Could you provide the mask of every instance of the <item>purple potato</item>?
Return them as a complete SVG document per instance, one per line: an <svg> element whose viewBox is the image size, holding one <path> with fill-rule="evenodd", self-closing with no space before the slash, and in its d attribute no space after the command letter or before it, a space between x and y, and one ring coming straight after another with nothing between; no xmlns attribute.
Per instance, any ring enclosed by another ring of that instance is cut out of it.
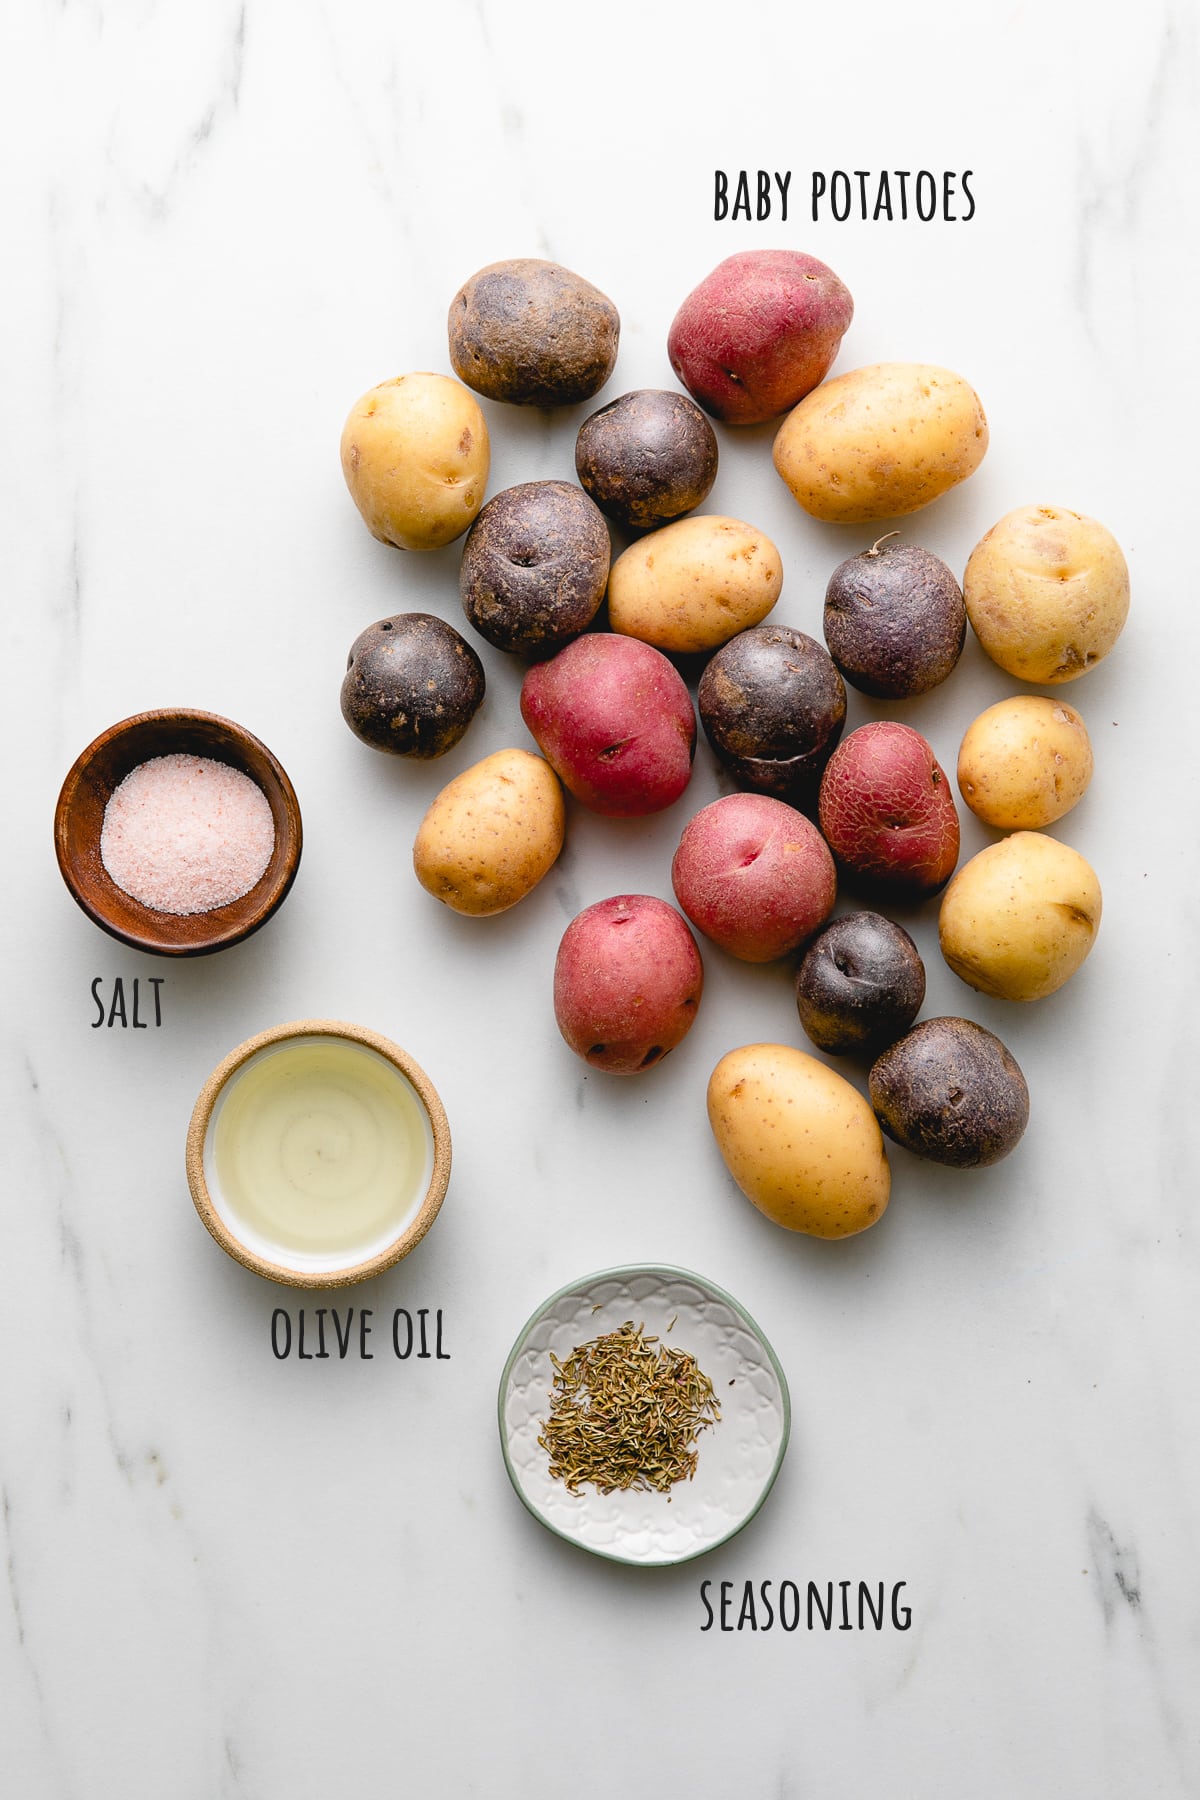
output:
<svg viewBox="0 0 1200 1800"><path fill-rule="evenodd" d="M379 621L362 632L351 647L341 690L341 709L347 724L362 741L380 750L424 760L442 755L460 741L484 697L485 679L480 659L463 637L440 617L410 612Z"/></svg>
<svg viewBox="0 0 1200 1800"><path fill-rule="evenodd" d="M923 1022L883 1052L869 1072L870 1103L885 1134L918 1156L952 1167L971 1168L990 1165L1009 1155L1023 1134L1029 1115L1029 1094L1023 1074L1008 1049L995 1035L973 1022L959 1017L941 1017Z"/></svg>
<svg viewBox="0 0 1200 1800"><path fill-rule="evenodd" d="M707 664L698 688L698 707L703 727L716 754L742 786L795 804L807 799L841 735L846 715L846 693L843 681L828 654L812 637L786 626L766 624L742 632L725 644Z"/></svg>
<svg viewBox="0 0 1200 1800"><path fill-rule="evenodd" d="M580 428L576 448L576 470L582 486L605 514L629 530L646 531L668 524L701 504L714 484L718 463L717 439L706 417L688 397L672 392L653 389L630 392L591 415Z"/></svg>
<svg viewBox="0 0 1200 1800"><path fill-rule="evenodd" d="M839 564L828 583L824 612L824 632L830 653L848 682L870 696L897 699L914 697L931 690L947 678L959 660L965 639L966 613L962 592L952 572L939 558L918 546L883 539L870 549Z"/></svg>
<svg viewBox="0 0 1200 1800"><path fill-rule="evenodd" d="M899 925L877 913L866 911L845 915L832 921L809 945L797 969L796 990L800 1020L807 1035L818 1048L831 1053L877 1052L909 1030L924 1000L926 982L924 965L912 939Z"/></svg>
<svg viewBox="0 0 1200 1800"><path fill-rule="evenodd" d="M587 628L600 607L607 583L611 550L607 527L598 509L580 488L568 482L542 481L520 484L500 492L483 508L467 536L460 567L460 594L467 618L479 633L498 648L533 660L549 657Z"/></svg>

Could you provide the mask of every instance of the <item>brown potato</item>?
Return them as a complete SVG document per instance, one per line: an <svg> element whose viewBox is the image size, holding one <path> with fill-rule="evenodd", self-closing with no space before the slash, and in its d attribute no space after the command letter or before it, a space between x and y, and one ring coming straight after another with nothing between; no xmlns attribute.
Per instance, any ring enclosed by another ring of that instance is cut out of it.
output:
<svg viewBox="0 0 1200 1800"><path fill-rule="evenodd" d="M608 380L616 361L620 324L617 309L605 295L581 277L555 263L536 259L516 259L489 265L472 276L454 296L448 319L450 358L456 373L471 387L492 400L550 408L571 405L591 398Z"/></svg>

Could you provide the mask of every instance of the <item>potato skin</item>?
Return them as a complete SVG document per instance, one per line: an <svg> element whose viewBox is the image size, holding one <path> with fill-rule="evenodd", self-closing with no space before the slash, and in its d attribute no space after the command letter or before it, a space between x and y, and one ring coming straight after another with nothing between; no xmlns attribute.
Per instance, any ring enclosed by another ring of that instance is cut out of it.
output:
<svg viewBox="0 0 1200 1800"><path fill-rule="evenodd" d="M1101 918L1102 898L1098 879L1087 861L1073 849L1041 833L1022 831L985 848L962 867L944 894L939 915L939 940L946 963L969 986L988 995L1018 1001L1033 1001L1057 991L1079 968L1092 948Z"/></svg>
<svg viewBox="0 0 1200 1800"><path fill-rule="evenodd" d="M537 664L526 674L520 701L522 718L543 754L571 794L592 812L615 817L642 817L662 810L677 801L691 778L696 738L695 717L687 687L675 667L659 652L636 639L596 631L575 640L550 661Z"/></svg>
<svg viewBox="0 0 1200 1800"><path fill-rule="evenodd" d="M793 406L825 377L853 316L853 299L831 268L805 253L789 250L749 250L733 254L716 267L683 302L668 333L668 355L675 374L706 410L725 423L739 425L764 422Z"/></svg>
<svg viewBox="0 0 1200 1800"><path fill-rule="evenodd" d="M988 426L978 395L961 376L934 365L887 362L855 370L823 384L803 399L782 423L774 444L774 466L800 506L812 516L829 523L860 523L910 514L929 504L975 471L988 448Z"/></svg>
<svg viewBox="0 0 1200 1800"><path fill-rule="evenodd" d="M538 259L512 259L483 267L458 290L448 313L449 348L452 365L462 381L492 400L554 409L590 399L607 381L616 362L620 325L617 309L603 293L581 277L555 263Z"/></svg>
<svg viewBox="0 0 1200 1800"><path fill-rule="evenodd" d="M799 1018L806 1033L819 1049L834 1054L877 1052L909 1030L923 1003L926 989L925 967L912 939L899 925L877 913L861 911L834 918L809 944L797 968L796 989Z"/></svg>
<svg viewBox="0 0 1200 1800"><path fill-rule="evenodd" d="M773 623L753 627L734 636L708 661L699 684L697 699L702 724L714 752L742 786L792 803L806 800L841 735L846 717L846 685L825 649L805 633Z"/></svg>
<svg viewBox="0 0 1200 1800"><path fill-rule="evenodd" d="M380 384L361 397L350 412L341 439L342 466L349 491L373 537L409 551L441 548L462 534L473 521L482 502L491 462L487 424L475 398L458 382L436 373L413 373Z"/></svg>
<svg viewBox="0 0 1200 1800"><path fill-rule="evenodd" d="M877 720L857 728L844 739L826 765L819 793L819 827L840 865L862 881L901 895L926 896L944 885L957 865L961 829L950 785L927 740L912 728L895 721Z"/></svg>
<svg viewBox="0 0 1200 1800"><path fill-rule="evenodd" d="M560 1032L571 1049L593 1067L615 1074L640 1074L661 1060L682 1041L695 1019L703 990L703 965L693 936L677 911L661 899L643 895L621 895L596 903L575 918L561 939L554 970L554 1009Z"/></svg>
<svg viewBox="0 0 1200 1800"><path fill-rule="evenodd" d="M611 547L608 532L599 510L581 489L568 482L543 481L520 484L497 493L480 512L467 538L460 567L460 596L468 621L495 647L532 659L550 656L588 627L602 603L609 572Z"/></svg>
<svg viewBox="0 0 1200 1800"><path fill-rule="evenodd" d="M460 741L485 696L485 676L478 656L456 630L435 615L411 612L376 622L357 637L349 654L340 697L343 717L359 739L377 749L422 760L437 758Z"/></svg>
<svg viewBox="0 0 1200 1800"><path fill-rule="evenodd" d="M836 898L836 873L831 853L815 826L800 812L782 802L761 794L739 793L723 797L700 810L686 825L672 863L672 885L682 910L699 930L739 960L755 963L774 961L795 949L829 916Z"/></svg>
<svg viewBox="0 0 1200 1800"><path fill-rule="evenodd" d="M912 1153L947 1166L966 1169L992 1165L1009 1155L1023 1135L1029 1116L1029 1094L1023 1073L1001 1039L972 1021L957 1017L940 1017L923 1022L884 1051L869 1072L871 1105L884 1132Z"/></svg>
<svg viewBox="0 0 1200 1800"><path fill-rule="evenodd" d="M726 1167L742 1192L763 1214L787 1229L830 1240L857 1234L878 1221L889 1203L890 1175L882 1134L867 1101L850 1084L820 1061L788 1045L754 1044L727 1053L712 1072L707 1093L708 1118Z"/></svg>
<svg viewBox="0 0 1200 1800"><path fill-rule="evenodd" d="M507 910L526 896L546 874L559 855L564 839L565 811L561 787L545 760L522 749L506 749L492 754L459 775L435 797L418 830L413 852L414 870L424 889L458 913L486 917Z"/></svg>
<svg viewBox="0 0 1200 1800"><path fill-rule="evenodd" d="M1079 713L1062 701L1043 696L1016 695L983 711L968 728L959 751L956 780L965 803L984 823L1002 830L1035 830L1064 816L1078 803L1090 783L1094 760L1086 727Z"/></svg>
<svg viewBox="0 0 1200 1800"><path fill-rule="evenodd" d="M830 655L846 680L862 692L875 697L908 699L933 690L954 671L965 643L966 613L961 589L949 568L938 557L918 546L890 540L842 562L830 578L825 597L823 628Z"/></svg>
<svg viewBox="0 0 1200 1800"><path fill-rule="evenodd" d="M575 455L576 471L584 489L605 514L629 530L642 531L658 528L699 507L713 486L718 468L718 445L713 429L698 407L683 395L663 390L635 390L593 413L579 429Z"/></svg>
<svg viewBox="0 0 1200 1800"><path fill-rule="evenodd" d="M697 515L675 522L633 544L614 562L608 582L609 622L614 631L638 638L664 651L683 654L716 649L740 631L759 623L773 607L782 588L783 572L779 551L768 537L750 525L721 515Z"/></svg>
<svg viewBox="0 0 1200 1800"><path fill-rule="evenodd" d="M1126 622L1130 597L1128 568L1119 545L1106 528L1093 519L1059 508L1042 506L1017 509L1000 520L973 549L964 578L964 597L970 622L986 652L1002 669L1020 679L1045 686L1077 680L1110 652Z"/></svg>

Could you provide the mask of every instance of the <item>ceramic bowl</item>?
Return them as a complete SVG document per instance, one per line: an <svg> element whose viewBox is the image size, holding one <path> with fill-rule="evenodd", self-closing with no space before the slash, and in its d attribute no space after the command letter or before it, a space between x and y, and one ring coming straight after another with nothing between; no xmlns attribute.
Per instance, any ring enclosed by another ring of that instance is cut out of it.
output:
<svg viewBox="0 0 1200 1800"><path fill-rule="evenodd" d="M599 1272L558 1291L539 1307L517 1337L504 1369L498 1399L500 1437L507 1469L516 1493L534 1517L559 1536L602 1558L643 1566L676 1564L707 1553L739 1532L763 1505L781 1466L790 1432L790 1400L784 1372L763 1333L735 1299L701 1276L669 1266L639 1265ZM563 1361L575 1347L628 1322L693 1355L712 1383L721 1407L720 1421L697 1437L698 1461L693 1479L675 1484L670 1493L625 1491L606 1494L585 1485L575 1494L550 1474L548 1453L537 1443L548 1410L554 1373L551 1354Z"/></svg>
<svg viewBox="0 0 1200 1800"><path fill-rule="evenodd" d="M189 709L165 709L136 715L108 728L85 749L68 774L59 795L54 822L55 847L62 878L82 910L109 935L137 949L161 955L193 956L211 953L248 938L274 914L291 888L301 858L302 832L298 801L287 774L268 748L244 728L217 715ZM275 827L275 847L268 866L255 886L238 899L204 913L177 916L148 908L116 886L100 859L100 842L105 810L113 791L134 768L152 758L180 753L200 756L234 766L255 781L269 802Z"/></svg>
<svg viewBox="0 0 1200 1800"><path fill-rule="evenodd" d="M190 1193L203 1224L226 1253L259 1276L296 1288L341 1288L373 1277L410 1253L430 1229L442 1205L452 1164L449 1124L437 1091L421 1067L402 1048L375 1032L337 1021L303 1020L266 1030L235 1048L213 1071L197 1099L186 1140L186 1169ZM337 1109L354 1104L353 1089L360 1075L376 1082L379 1063L398 1085L393 1096L414 1124L413 1157L385 1206L360 1235L350 1238L338 1230L337 1200L305 1197L307 1227L315 1220L327 1238L302 1241L285 1211L282 1224L255 1203L250 1208L222 1178L220 1159L222 1111L253 1070L256 1086L242 1088L243 1115L248 1096L263 1096L260 1065L284 1052L332 1039L345 1051L339 1058L338 1082L351 1100L324 1093L307 1109L278 1114L267 1140L273 1156L293 1174L300 1156L310 1168L315 1144L305 1137L311 1118L328 1118L325 1135L336 1158L347 1114Z"/></svg>

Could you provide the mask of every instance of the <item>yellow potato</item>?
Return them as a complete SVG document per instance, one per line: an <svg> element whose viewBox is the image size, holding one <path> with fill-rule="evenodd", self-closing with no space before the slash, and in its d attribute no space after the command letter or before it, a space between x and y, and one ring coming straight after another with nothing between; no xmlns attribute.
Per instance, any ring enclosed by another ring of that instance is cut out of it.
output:
<svg viewBox="0 0 1200 1800"><path fill-rule="evenodd" d="M802 508L816 518L830 523L860 523L909 514L925 506L974 473L988 446L988 426L978 395L962 377L937 366L915 363L886 363L866 367L825 382L806 396L783 421L774 443L775 468Z"/></svg>
<svg viewBox="0 0 1200 1800"><path fill-rule="evenodd" d="M1090 951L1101 921L1102 897L1098 879L1088 862L1077 851L1039 832L1021 831L982 850L955 875L943 898L939 919L939 939L946 962L969 986L990 996L1030 1002L1055 992L1077 971Z"/></svg>
<svg viewBox="0 0 1200 1800"><path fill-rule="evenodd" d="M738 633L757 624L770 612L782 588L783 572L779 551L766 535L740 520L714 515L698 515L681 520L651 533L631 546L613 563L607 592L611 630L640 639L664 651L684 653L716 649Z"/></svg>
<svg viewBox="0 0 1200 1800"><path fill-rule="evenodd" d="M988 655L1007 672L1022 680L1049 685L1075 680L1109 653L1119 636L1128 614L1130 594L1128 570L1122 551L1110 533L1095 520L1060 508L1028 506L1010 513L985 535L970 556L963 582L964 598L972 627Z"/></svg>
<svg viewBox="0 0 1200 1800"><path fill-rule="evenodd" d="M1093 756L1086 727L1079 713L1061 701L1042 696L1018 695L987 708L967 729L959 753L956 778L964 801L985 824L1004 830L1036 829L1059 819L1074 807L1088 787L1093 772Z"/></svg>
<svg viewBox="0 0 1200 1800"><path fill-rule="evenodd" d="M414 870L424 889L459 913L484 917L504 911L524 898L552 867L563 845L565 816L562 790L551 768L542 758L519 748L494 753L457 776L435 797L420 826L413 850Z"/></svg>
<svg viewBox="0 0 1200 1800"><path fill-rule="evenodd" d="M787 1045L755 1044L727 1053L710 1077L707 1100L709 1121L724 1161L737 1185L758 1209L784 1228L823 1238L839 1238L859 1233L877 1221L889 1203L890 1173L881 1132L867 1100L843 1078L815 1058Z"/></svg>
<svg viewBox="0 0 1200 1800"><path fill-rule="evenodd" d="M349 491L374 537L403 549L426 550L443 547L468 529L480 509L489 473L490 449L486 421L474 396L459 382L437 373L417 373L395 378L370 390L353 406L340 441L342 465Z"/></svg>

